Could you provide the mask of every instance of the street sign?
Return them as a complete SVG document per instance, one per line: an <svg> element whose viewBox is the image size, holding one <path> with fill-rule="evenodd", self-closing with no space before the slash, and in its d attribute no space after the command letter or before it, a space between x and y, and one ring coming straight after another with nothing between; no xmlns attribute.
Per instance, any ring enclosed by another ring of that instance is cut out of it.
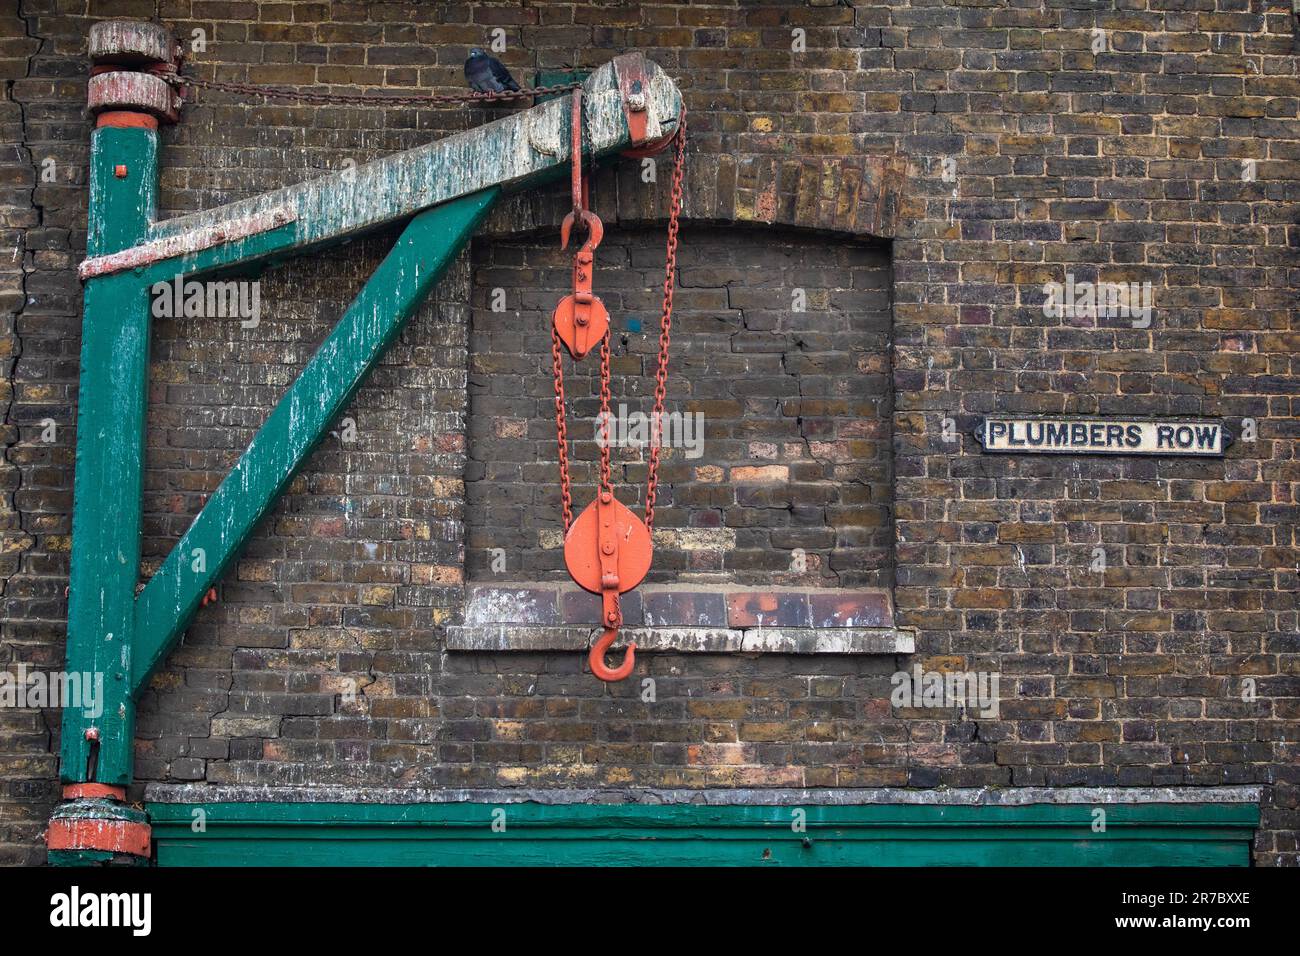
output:
<svg viewBox="0 0 1300 956"><path fill-rule="evenodd" d="M986 452L1032 454L1170 455L1210 457L1222 456L1232 438L1221 420L1205 419L1166 419L1144 420L1108 418L1058 417L1006 417L987 417L977 426L974 435Z"/></svg>

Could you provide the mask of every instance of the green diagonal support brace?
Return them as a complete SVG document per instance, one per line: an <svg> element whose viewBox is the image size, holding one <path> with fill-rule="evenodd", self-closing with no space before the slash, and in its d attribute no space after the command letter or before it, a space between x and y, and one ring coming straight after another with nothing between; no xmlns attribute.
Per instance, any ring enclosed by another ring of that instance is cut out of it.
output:
<svg viewBox="0 0 1300 956"><path fill-rule="evenodd" d="M149 679L198 606L204 593L217 581L261 518L268 512L316 443L343 411L371 369L470 238L500 193L499 189L489 189L422 213L414 218L326 340L272 412L240 459L136 601L131 681L136 694Z"/></svg>

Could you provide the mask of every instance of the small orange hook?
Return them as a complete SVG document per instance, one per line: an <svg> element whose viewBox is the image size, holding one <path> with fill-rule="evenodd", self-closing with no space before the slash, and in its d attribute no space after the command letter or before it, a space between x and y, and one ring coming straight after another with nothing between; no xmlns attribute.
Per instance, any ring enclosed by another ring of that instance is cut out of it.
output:
<svg viewBox="0 0 1300 956"><path fill-rule="evenodd" d="M619 629L607 627L600 638L593 645L589 654L589 662L593 675L604 681L611 682L624 680L631 674L635 663L635 643L628 643L624 662L614 670L605 666L604 656L617 637Z"/></svg>
<svg viewBox="0 0 1300 956"><path fill-rule="evenodd" d="M572 229L579 217L587 230L587 239L583 246L581 251L592 253L600 244L603 239L603 223L595 213L589 210L584 209L577 213L573 212L566 214L561 225L562 250L567 249L570 239Z"/></svg>

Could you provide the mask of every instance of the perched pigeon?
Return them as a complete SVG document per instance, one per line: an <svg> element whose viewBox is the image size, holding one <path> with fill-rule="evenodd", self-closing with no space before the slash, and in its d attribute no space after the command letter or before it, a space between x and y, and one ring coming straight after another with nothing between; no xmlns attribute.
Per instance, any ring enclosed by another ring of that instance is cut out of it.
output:
<svg viewBox="0 0 1300 956"><path fill-rule="evenodd" d="M464 74L472 89L478 92L492 92L519 91L520 87L503 64L497 59L489 55L479 48L473 48L464 65Z"/></svg>

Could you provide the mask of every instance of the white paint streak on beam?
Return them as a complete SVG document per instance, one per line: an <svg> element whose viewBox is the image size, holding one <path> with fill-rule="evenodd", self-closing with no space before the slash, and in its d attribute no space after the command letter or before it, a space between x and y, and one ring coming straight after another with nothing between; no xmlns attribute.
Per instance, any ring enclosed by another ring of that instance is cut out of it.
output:
<svg viewBox="0 0 1300 956"><path fill-rule="evenodd" d="M79 276L82 280L134 268L177 256L190 255L221 244L246 238L295 221L298 215L292 208L281 207L240 219L234 219L215 224L202 226L190 231L151 241L122 251L84 260L79 267Z"/></svg>

